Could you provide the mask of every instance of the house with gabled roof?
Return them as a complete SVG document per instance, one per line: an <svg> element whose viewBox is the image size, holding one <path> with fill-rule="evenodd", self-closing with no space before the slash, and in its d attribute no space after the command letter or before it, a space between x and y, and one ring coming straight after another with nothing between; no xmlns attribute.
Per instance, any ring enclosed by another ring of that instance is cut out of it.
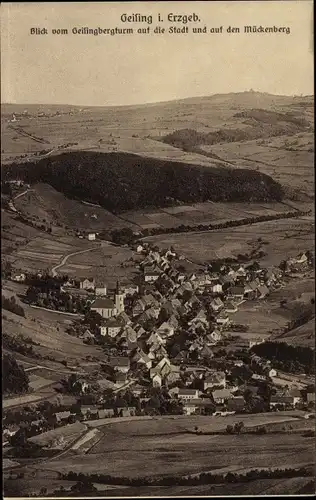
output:
<svg viewBox="0 0 316 500"><path fill-rule="evenodd" d="M230 322L230 320L226 313L220 313L216 318L215 320L217 324L224 326L227 326Z"/></svg>
<svg viewBox="0 0 316 500"><path fill-rule="evenodd" d="M86 329L85 331L80 334L78 338L85 341L92 339L94 339L94 336L89 329Z"/></svg>
<svg viewBox="0 0 316 500"><path fill-rule="evenodd" d="M218 296L211 301L210 306L214 312L216 312L220 310L224 307L224 303Z"/></svg>
<svg viewBox="0 0 316 500"><path fill-rule="evenodd" d="M132 361L140 365L144 365L146 368L150 369L152 366L152 361L148 356L142 349L138 348L134 354L132 358Z"/></svg>
<svg viewBox="0 0 316 500"><path fill-rule="evenodd" d="M221 340L222 336L221 332L217 329L215 328L212 332L207 335L205 339L206 343L206 345L213 345Z"/></svg>
<svg viewBox="0 0 316 500"><path fill-rule="evenodd" d="M259 284L258 291L259 299L263 299L264 298L269 294L269 290L267 286L265 284L261 284L260 286Z"/></svg>
<svg viewBox="0 0 316 500"><path fill-rule="evenodd" d="M152 332L146 342L147 345L150 346L154 344L158 344L163 345L166 343L166 339L162 336L160 335L158 331L154 331L156 332Z"/></svg>
<svg viewBox="0 0 316 500"><path fill-rule="evenodd" d="M108 364L114 369L123 373L127 373L129 371L130 367L130 361L128 357L124 356L119 356L121 357L112 357L109 362Z"/></svg>
<svg viewBox="0 0 316 500"><path fill-rule="evenodd" d="M226 388L226 376L225 372L221 371L217 371L219 372L210 373L206 374L204 381L204 390L212 389L216 387L216 388L220 388L220 387L224 389Z"/></svg>
<svg viewBox="0 0 316 500"><path fill-rule="evenodd" d="M122 329L122 322L117 319L116 317L112 317L102 321L100 327L100 334L103 336L108 336L115 339Z"/></svg>
<svg viewBox="0 0 316 500"><path fill-rule="evenodd" d="M175 331L175 327L171 324L169 320L164 322L158 327L158 328L156 331L159 335L166 338L166 337L170 337L174 335Z"/></svg>
<svg viewBox="0 0 316 500"><path fill-rule="evenodd" d="M86 278L82 280L81 279L79 285L80 289L89 290L94 290L95 288L95 279L93 278Z"/></svg>
<svg viewBox="0 0 316 500"><path fill-rule="evenodd" d="M224 312L229 313L229 314L234 313L238 311L237 305L231 300L228 300L228 301L224 303Z"/></svg>
<svg viewBox="0 0 316 500"><path fill-rule="evenodd" d="M202 357L210 359L214 357L214 354L212 350L210 345L203 345L202 349L200 350L200 354Z"/></svg>
<svg viewBox="0 0 316 500"><path fill-rule="evenodd" d="M177 381L181 378L181 373L180 366L174 365L175 364L170 364L170 370L168 374L166 376L166 382L169 384L171 384Z"/></svg>
<svg viewBox="0 0 316 500"><path fill-rule="evenodd" d="M97 280L95 284L95 295L97 296L101 296L105 297L107 294L107 286L101 281Z"/></svg>
<svg viewBox="0 0 316 500"><path fill-rule="evenodd" d="M138 337L136 332L129 324L128 326L124 326L126 327L122 330L121 336L124 340L125 338L127 342L133 342L133 343L137 342Z"/></svg>
<svg viewBox="0 0 316 500"><path fill-rule="evenodd" d="M129 325L131 324L131 320L128 315L127 315L125 311L122 311L121 313L117 315L118 320L120 320L125 327L125 325Z"/></svg>
<svg viewBox="0 0 316 500"><path fill-rule="evenodd" d="M212 391L212 395L213 399L216 404L224 404L231 396L231 390L227 388L223 389L217 389Z"/></svg>
<svg viewBox="0 0 316 500"><path fill-rule="evenodd" d="M193 389L183 388L185 389L180 389L178 392L178 399L185 400L190 400L199 398L199 392L201 392L197 389Z"/></svg>
<svg viewBox="0 0 316 500"><path fill-rule="evenodd" d="M228 296L234 300L237 304L244 300L244 294L245 290L244 286L232 286L228 291Z"/></svg>
<svg viewBox="0 0 316 500"><path fill-rule="evenodd" d="M152 359L160 360L161 359L168 356L167 352L163 345L159 344L154 344L150 347L148 355L149 356L151 360Z"/></svg>

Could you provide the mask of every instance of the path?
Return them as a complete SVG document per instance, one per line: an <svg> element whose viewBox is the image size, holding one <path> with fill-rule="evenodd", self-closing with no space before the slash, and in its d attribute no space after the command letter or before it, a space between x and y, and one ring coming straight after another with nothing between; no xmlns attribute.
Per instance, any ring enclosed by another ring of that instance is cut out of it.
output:
<svg viewBox="0 0 316 500"><path fill-rule="evenodd" d="M28 193L29 192L33 192L36 190L29 188L28 189L17 195L12 199L15 200L24 195Z"/></svg>
<svg viewBox="0 0 316 500"><path fill-rule="evenodd" d="M51 271L52 275L55 276L57 275L57 269L58 269L64 265L70 257L81 254L89 252L100 248L100 246L96 246L98 247L95 247L87 249L74 252L71 253L66 255L59 264L53 267Z"/></svg>

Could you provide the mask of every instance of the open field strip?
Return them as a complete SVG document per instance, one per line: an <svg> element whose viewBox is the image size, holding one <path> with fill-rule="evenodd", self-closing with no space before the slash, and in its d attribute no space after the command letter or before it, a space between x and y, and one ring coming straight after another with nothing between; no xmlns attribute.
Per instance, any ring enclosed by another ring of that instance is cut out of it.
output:
<svg viewBox="0 0 316 500"><path fill-rule="evenodd" d="M90 430L71 447L72 450L76 450L82 453L85 453L90 450L92 446L98 442L102 437L103 436L102 432L95 428L91 430Z"/></svg>
<svg viewBox="0 0 316 500"><path fill-rule="evenodd" d="M53 442L54 440L63 439L65 440L75 438L78 434L78 436L87 430L87 428L83 423L77 422L73 424L69 424L59 428L54 429L32 437L28 439L29 441L37 444L41 446L46 446Z"/></svg>

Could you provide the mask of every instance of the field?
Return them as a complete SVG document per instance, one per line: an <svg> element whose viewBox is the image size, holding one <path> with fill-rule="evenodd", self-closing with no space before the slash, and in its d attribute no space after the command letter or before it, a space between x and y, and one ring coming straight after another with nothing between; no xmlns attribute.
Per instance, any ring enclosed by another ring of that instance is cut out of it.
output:
<svg viewBox="0 0 316 500"><path fill-rule="evenodd" d="M139 436L135 438L127 437L121 432L118 436L115 432L115 442L107 434L103 451L98 453L93 450L87 455L62 457L58 462L48 461L44 468L56 470L67 470L108 473L117 476L153 476L177 474L188 474L234 466L241 468L264 467L268 464L272 467L313 463L313 438L307 438L303 441L294 435L270 435L262 437L249 435L241 436L198 436L194 435L164 436Z"/></svg>
<svg viewBox="0 0 316 500"><path fill-rule="evenodd" d="M240 469L271 466L272 467L313 463L313 438L302 439L290 434L268 434L264 436L252 435L230 436L225 434L219 435L199 435L187 433L196 426L202 429L223 430L229 424L242 419L246 426L295 421L296 411L288 414L245 415L241 417L233 416L224 418L216 417L188 417L164 418L142 421L131 421L127 424L118 423L98 428L105 436L89 451L88 455L69 454L58 461L50 460L45 464L36 467L40 469L83 471L89 473L97 471L117 476L153 476L177 474L189 474L216 469L236 468Z"/></svg>
<svg viewBox="0 0 316 500"><path fill-rule="evenodd" d="M141 259L138 255L129 248L114 246L102 240L101 247L90 252L79 254L69 258L64 266L59 268L59 272L68 274L70 276L82 277L91 276L106 283L108 287L115 286L118 279L121 283L129 282L135 277L137 270L137 264Z"/></svg>
<svg viewBox="0 0 316 500"><path fill-rule="evenodd" d="M47 184L33 184L30 191L24 195L15 199L14 204L17 209L35 220L44 220L55 226L55 231L61 226L67 228L90 231L110 230L115 228L126 227L133 227L133 225L126 222L122 222L119 218L99 206L81 202L77 200L73 200L66 197Z"/></svg>
<svg viewBox="0 0 316 500"><path fill-rule="evenodd" d="M282 214L290 211L294 211L294 207L301 208L299 203L290 206L286 204L280 203L224 203L207 201L207 202L189 205L182 205L174 207L169 207L157 209L150 209L139 211L123 212L119 216L127 221L138 225L140 229L163 228L169 228L178 227L182 225L191 226L202 224L205 225L214 223L222 223L231 220L238 220L257 216Z"/></svg>
<svg viewBox="0 0 316 500"><path fill-rule="evenodd" d="M311 484L308 493L313 494L315 489L313 480L309 477L296 477L298 478L280 479L264 479L252 481L249 483L229 484L209 485L183 486L159 487L148 487L126 488L116 489L112 491L105 488L101 492L106 496L133 496L137 493L138 496L166 497L207 496L218 496L233 495L237 496L268 495L278 495L299 494L301 489L307 485Z"/></svg>
<svg viewBox="0 0 316 500"><path fill-rule="evenodd" d="M52 444L55 447L62 448L78 437L86 430L86 426L78 422L67 425L60 428L54 429L30 438L29 439L30 442L37 444L41 446L46 447Z"/></svg>
<svg viewBox="0 0 316 500"><path fill-rule="evenodd" d="M251 225L210 231L185 233L178 233L167 235L160 235L148 237L143 240L165 247L174 246L175 250L182 254L188 259L201 264L216 259L232 257L236 258L238 254L245 254L258 247L258 238L262 238L261 248L266 254L263 258L257 259L265 266L279 265L281 261L302 251L313 248L314 244L314 227L312 219L299 218L266 222L262 222Z"/></svg>
<svg viewBox="0 0 316 500"><path fill-rule="evenodd" d="M308 197L313 198L313 181L314 175L311 167L314 162L314 140L312 132L293 135L286 135L263 140L218 144L202 147L206 151L210 151L231 162L237 167L242 168L246 168L257 169L269 175L286 186L290 192L296 189L303 193Z"/></svg>

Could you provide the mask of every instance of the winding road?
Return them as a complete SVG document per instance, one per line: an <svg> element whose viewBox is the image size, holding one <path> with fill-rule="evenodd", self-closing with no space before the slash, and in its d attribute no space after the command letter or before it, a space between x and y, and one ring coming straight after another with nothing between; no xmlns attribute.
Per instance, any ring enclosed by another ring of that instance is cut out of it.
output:
<svg viewBox="0 0 316 500"><path fill-rule="evenodd" d="M54 266L51 270L52 276L56 276L57 274L57 269L58 269L64 265L70 257L81 254L89 252L100 248L100 246L96 246L98 247L89 248L87 249L74 252L71 253L66 255L58 265Z"/></svg>

